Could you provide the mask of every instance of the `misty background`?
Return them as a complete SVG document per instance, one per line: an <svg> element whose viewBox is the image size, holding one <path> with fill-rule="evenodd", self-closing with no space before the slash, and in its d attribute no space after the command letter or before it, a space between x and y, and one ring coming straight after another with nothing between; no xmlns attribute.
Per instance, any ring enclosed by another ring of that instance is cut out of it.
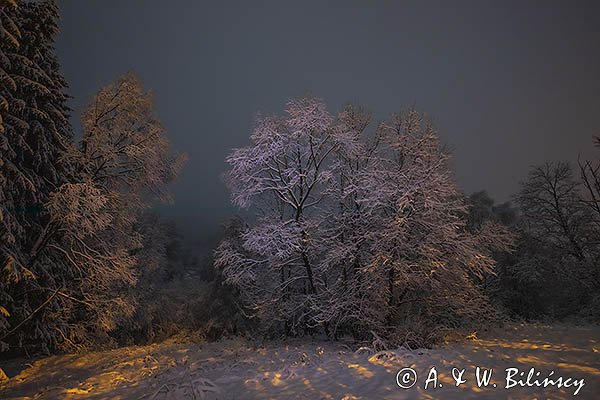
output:
<svg viewBox="0 0 600 400"><path fill-rule="evenodd" d="M223 160L231 148L247 145L256 111L280 112L288 99L309 92L324 99L333 112L349 101L357 102L374 111L375 120L413 104L434 120L441 136L453 151L456 177L465 193L486 189L497 202L509 200L531 165L548 160L573 160L592 151L592 135L600 134L600 31L598 27L600 3L591 1L563 2L363 2L357 1L319 2L232 2L120 0L90 1L60 0L61 32L56 43L63 74L69 82L73 125L79 130L79 113L96 90L130 69L135 70L156 96L156 107L176 150L188 153L190 159L174 188L175 204L161 210L176 221L184 231L201 233L215 230L218 224L237 211L230 203L228 192L219 176L227 169Z"/></svg>

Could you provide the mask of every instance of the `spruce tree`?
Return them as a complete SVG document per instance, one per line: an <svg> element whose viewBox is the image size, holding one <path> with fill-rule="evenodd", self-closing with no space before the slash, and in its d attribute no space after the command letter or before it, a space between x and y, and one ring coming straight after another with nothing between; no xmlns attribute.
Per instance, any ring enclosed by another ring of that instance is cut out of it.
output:
<svg viewBox="0 0 600 400"><path fill-rule="evenodd" d="M0 157L0 202L2 209L0 220L0 304L3 308L0 317L0 341L5 341L2 347L11 341L28 341L34 335L40 340L40 331L37 326L40 313L34 313L41 306L52 307L44 290L55 275L52 270L56 265L48 260L39 260L35 250L40 245L36 241L43 229L47 229L48 214L43 207L50 193L67 181L68 167L60 158L71 141L71 131L69 123L65 80L60 73L53 42L58 30L58 12L56 3L51 0L39 2L18 2L4 0L0 9ZM34 329L24 330L20 322L35 325ZM24 335L27 330L33 335Z"/></svg>

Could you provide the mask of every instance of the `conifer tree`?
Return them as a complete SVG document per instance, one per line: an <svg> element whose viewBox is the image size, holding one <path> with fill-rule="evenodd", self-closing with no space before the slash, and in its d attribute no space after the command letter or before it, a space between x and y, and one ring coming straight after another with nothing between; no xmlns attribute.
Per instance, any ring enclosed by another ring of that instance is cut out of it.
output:
<svg viewBox="0 0 600 400"><path fill-rule="evenodd" d="M29 290L31 281L45 282L52 276L47 267L39 263L33 251L36 246L35 240L49 216L43 207L51 192L67 181L68 167L60 158L71 139L71 131L68 120L68 112L65 80L60 73L53 43L58 29L58 15L56 3L51 0L39 2L17 2L4 0L0 9L1 22L0 31L0 141L0 203L2 207L0 218L0 304L4 309L0 321L0 339L15 329L15 321L23 321L45 302L44 296Z"/></svg>

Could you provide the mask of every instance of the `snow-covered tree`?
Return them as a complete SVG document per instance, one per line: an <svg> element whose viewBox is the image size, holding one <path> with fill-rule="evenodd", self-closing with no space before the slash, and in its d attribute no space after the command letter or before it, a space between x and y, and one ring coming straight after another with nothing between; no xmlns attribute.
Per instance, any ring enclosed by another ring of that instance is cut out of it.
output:
<svg viewBox="0 0 600 400"><path fill-rule="evenodd" d="M11 75L13 75L11 59L15 59L18 55L17 53L20 45L21 34L16 19L16 12L17 4L15 0L8 0L0 2L0 82L3 82L0 86L0 110L3 112L0 115L0 135L5 133L4 123L2 115L9 110L9 102L13 97L16 90L16 83ZM3 148L5 151L6 144Z"/></svg>
<svg viewBox="0 0 600 400"><path fill-rule="evenodd" d="M9 328L13 330L19 320L23 321L42 305L47 306L46 297L29 291L27 282L35 277L44 283L48 280L47 268L32 261L32 250L36 244L35 240L49 219L44 207L50 193L67 181L69 166L60 159L71 139L71 131L68 121L68 109L66 105L65 82L60 73L53 46L54 37L58 31L57 22L58 17L56 3L49 1L23 2L3 1L0 8L0 224L0 303L8 311L0 315L0 342ZM35 335L41 336L36 330Z"/></svg>
<svg viewBox="0 0 600 400"><path fill-rule="evenodd" d="M167 185L175 179L185 158L173 154L163 126L155 116L152 95L144 90L138 78L130 73L100 90L82 115L83 136L80 142L70 148L65 156L76 171L73 182L64 185L51 195L48 207L51 218L49 224L59 226L60 234L45 248L48 252L62 255L73 271L73 278L66 287L78 301L71 305L82 305L79 312L87 314L87 318L81 318L81 314L73 321L79 330L71 330L69 340L82 343L91 332L96 337L114 329L118 321L133 312L132 300L122 296L128 292L119 290L121 286L135 284L135 267L143 249L143 236L136 226L143 212L155 201L170 201ZM42 238L41 243L47 243L48 239Z"/></svg>
<svg viewBox="0 0 600 400"><path fill-rule="evenodd" d="M11 85L10 57L19 47L20 32L15 22L14 10L16 7L16 1L8 1L0 5L0 82L3 82L0 86L0 149L2 156L0 159L0 188L6 185L6 179L4 176L5 153L8 149L8 142L3 120L3 115L8 112L9 105L9 101L13 96ZM0 189L0 240L4 241L8 239L8 225L4 221L4 216L7 203L5 191ZM0 285L0 331L8 326L7 318L11 315L5 306L10 300L8 295L4 289ZM4 267L8 260L3 254L0 260L0 266ZM16 89L13 84L12 89Z"/></svg>
<svg viewBox="0 0 600 400"><path fill-rule="evenodd" d="M334 152L335 162L337 166L327 188L327 200L323 205L321 245L320 267L328 278L318 317L330 336L336 337L340 331L350 332L355 336L363 336L365 331L381 322L381 311L377 306L382 296L382 292L372 290L374 284L372 271L365 267L370 260L368 234L374 225L359 200L363 193L360 180L363 173L374 166L376 152L380 139L377 134L370 136L368 129L372 118L370 112L359 106L350 104L344 107L338 116L339 122L356 142L351 151L341 148Z"/></svg>
<svg viewBox="0 0 600 400"><path fill-rule="evenodd" d="M493 271L494 262L490 253L497 248L510 248L513 239L508 231L496 224L486 223L474 232L468 230L468 210L465 201L454 180L450 164L449 154L441 144L435 128L418 112L410 110L393 116L379 126L378 136L382 141L376 162L364 172L359 181L359 187L363 194L360 200L372 225L368 234L370 245L371 267L385 276L377 279L386 283L378 290L386 290L386 301L378 307L385 313L386 325L394 326L418 315L435 324L455 324L476 320L490 311L487 301L475 282Z"/></svg>
<svg viewBox="0 0 600 400"><path fill-rule="evenodd" d="M217 251L216 265L223 267L227 282L240 286L249 303L264 320L283 321L287 331L296 331L298 327L313 328L321 323L318 316L323 305L320 299L327 290L328 281L319 261L323 251L321 243L323 214L321 205L327 203L331 182L340 166L333 154L337 152L353 153L360 147L356 139L340 121L329 114L322 100L311 97L304 97L288 102L285 116L258 116L251 138L252 145L235 150L226 158L232 168L227 175L227 181L231 189L233 202L238 206L251 207L256 211L257 223L240 233L241 244L224 241Z"/></svg>
<svg viewBox="0 0 600 400"><path fill-rule="evenodd" d="M336 118L330 117L320 99L302 98L288 103L287 116L260 118L252 135L252 145L233 151L227 159L232 167L227 176L234 203L244 207L255 206L256 222L223 241L217 252L216 265L222 268L226 281L239 287L247 302L265 322L284 321L288 333L322 326L327 333L335 336L341 328L362 335L371 331L392 337L395 327L412 315L454 317L453 323L464 317L478 318L490 309L475 281L492 272L494 262L490 255L494 248L509 248L513 242L511 234L498 225L487 223L475 230L468 230L466 203L453 179L448 155L439 141L436 131L414 110L394 116L380 124L372 135L365 133L371 116L359 107L346 107Z"/></svg>
<svg viewBox="0 0 600 400"><path fill-rule="evenodd" d="M51 346L71 349L110 341L109 333L115 329L118 323L132 315L135 305L126 287L135 284L138 259L148 260L143 253L154 249L143 249L143 235L139 228L140 217L154 201L166 201L170 199L167 186L176 176L185 158L173 154L163 126L155 116L152 95L144 90L138 78L130 73L99 91L82 115L83 133L80 141L67 144L60 154L60 161L69 167L66 181L49 193L44 204L43 220L39 230L27 230L32 244L22 258L15 258L12 264L19 263L14 271L25 270L30 272L29 278L9 287L16 293L27 297L43 305L43 309L25 310L23 319L30 319L28 329L22 329L19 333L25 340Z"/></svg>

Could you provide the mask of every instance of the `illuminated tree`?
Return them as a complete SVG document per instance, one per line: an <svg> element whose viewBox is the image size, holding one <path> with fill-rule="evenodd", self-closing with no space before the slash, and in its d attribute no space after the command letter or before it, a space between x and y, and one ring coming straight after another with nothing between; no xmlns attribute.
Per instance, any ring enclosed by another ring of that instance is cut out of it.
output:
<svg viewBox="0 0 600 400"><path fill-rule="evenodd" d="M490 312L491 308L477 283L491 272L495 263L491 256L493 249L508 249L512 244L512 235L498 224L486 223L475 230L468 229L468 211L466 203L453 178L448 153L441 144L434 128L423 116L413 109L393 116L380 125L377 135L381 142L374 162L363 172L356 189L363 193L359 201L371 226L366 232L371 257L368 265L377 275L375 290L384 291L386 295L377 308L381 310L388 327L404 324L416 316L434 325L451 326L475 321Z"/></svg>
<svg viewBox="0 0 600 400"><path fill-rule="evenodd" d="M173 155L163 127L154 114L152 96L144 90L136 76L128 73L117 81L100 90L82 115L83 135L79 142L70 144L61 154L61 159L70 166L68 180L50 193L44 207L44 223L39 231L33 231L33 245L25 256L13 262L15 274L26 267L31 279L19 279L10 286L14 293L30 293L31 299L42 300L43 310L31 310L28 316L35 328L21 331L31 341L35 334L42 344L70 348L109 342L109 333L132 314L135 305L127 295L126 287L135 284L138 260L147 250L143 248L143 236L138 228L142 214L155 200L168 202L169 196L166 187L176 176L184 159Z"/></svg>
<svg viewBox="0 0 600 400"><path fill-rule="evenodd" d="M240 286L249 303L261 316L277 321L284 321L288 330L294 330L299 326L310 328L319 325L320 298L327 289L326 276L319 261L322 251L320 243L322 232L320 225L323 218L322 204L328 202L330 183L339 167L333 155L339 151L351 153L357 150L358 144L353 136L326 111L323 101L310 97L305 97L288 102L285 117L269 116L259 117L251 137L253 145L235 150L226 159L233 166L227 177L234 203L243 207L253 206L258 214L257 224L241 233L242 249L238 249L228 240L218 248L217 265L223 267L227 282Z"/></svg>
<svg viewBox="0 0 600 400"><path fill-rule="evenodd" d="M489 255L494 248L510 248L513 239L506 230L492 223L485 223L475 231L467 230L467 206L452 177L448 156L441 145L434 129L415 110L400 114L381 124L370 138L364 133L370 121L370 115L358 107L346 107L336 118L330 117L320 99L303 98L289 102L286 116L259 118L250 146L232 151L227 160L233 168L227 174L234 204L256 210L256 223L225 239L217 251L216 265L222 268L227 282L238 287L247 304L264 321L284 323L288 334L321 326L329 334L335 336L339 329L349 329L360 335L371 331L390 336L394 327L418 308L429 316L443 314L475 319L489 311L485 297L474 282L492 271L494 261Z"/></svg>

